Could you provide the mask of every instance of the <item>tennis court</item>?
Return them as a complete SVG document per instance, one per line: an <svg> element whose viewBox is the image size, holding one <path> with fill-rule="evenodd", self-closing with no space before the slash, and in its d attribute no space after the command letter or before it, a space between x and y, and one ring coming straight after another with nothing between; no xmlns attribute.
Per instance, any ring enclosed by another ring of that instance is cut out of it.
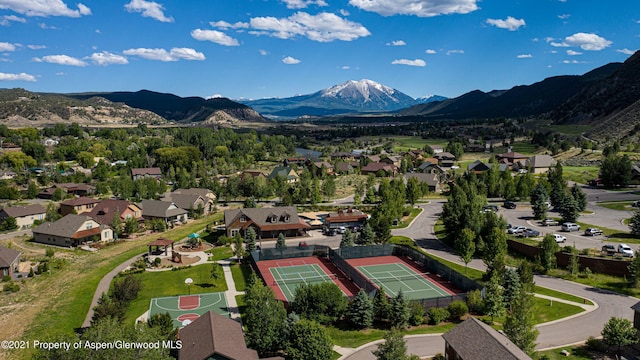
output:
<svg viewBox="0 0 640 360"><path fill-rule="evenodd" d="M218 292L214 293L208 293L158 298L152 298L150 302L149 317L159 313L169 313L174 322L174 328L180 328L185 326L210 310L221 315L228 316L229 313L225 295L223 292Z"/></svg>
<svg viewBox="0 0 640 360"><path fill-rule="evenodd" d="M392 263L373 265L366 265L356 266L357 269L379 287L383 288L388 296L395 297L401 289L403 294L408 299L428 299L452 295L423 275L413 270L403 263L398 262Z"/></svg>
<svg viewBox="0 0 640 360"><path fill-rule="evenodd" d="M326 273L318 264L312 264L294 265L300 263L300 259L295 262L286 260L278 261L278 267L270 267L269 269L275 283L280 289L288 302L294 301L296 289L303 284L318 284L328 282L333 282L337 275Z"/></svg>

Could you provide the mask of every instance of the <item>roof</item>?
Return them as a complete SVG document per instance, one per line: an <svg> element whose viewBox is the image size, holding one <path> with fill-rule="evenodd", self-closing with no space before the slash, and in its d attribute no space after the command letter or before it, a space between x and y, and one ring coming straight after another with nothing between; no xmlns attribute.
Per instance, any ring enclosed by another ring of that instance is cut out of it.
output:
<svg viewBox="0 0 640 360"><path fill-rule="evenodd" d="M121 217L124 212L128 209L133 206L137 207L136 205L128 201L124 200L106 199L99 202L90 212L86 214L101 224L109 224L113 221L114 213Z"/></svg>
<svg viewBox="0 0 640 360"><path fill-rule="evenodd" d="M145 176L143 175L157 176L161 176L162 174L161 169L158 167L153 167L151 168L133 168L131 169L132 173L132 176L140 175Z"/></svg>
<svg viewBox="0 0 640 360"><path fill-rule="evenodd" d="M184 188L180 188L175 190L170 194L184 194L195 195L199 195L206 199L206 198L214 193L210 190L205 188L190 188L186 189Z"/></svg>
<svg viewBox="0 0 640 360"><path fill-rule="evenodd" d="M33 229L33 234L37 233L61 237L72 238L81 228L86 221L96 221L87 215L68 214L55 222L46 222ZM84 228L82 231L86 231Z"/></svg>
<svg viewBox="0 0 640 360"><path fill-rule="evenodd" d="M497 359L504 360L531 360L531 358L506 337L494 329L473 317L472 316L446 333L442 335L445 340L456 352L463 359L486 360L493 360Z"/></svg>
<svg viewBox="0 0 640 360"><path fill-rule="evenodd" d="M142 215L145 216L159 218L167 218L181 215L186 213L189 211L179 208L175 203L166 201L154 200L144 200L139 204L142 209Z"/></svg>
<svg viewBox="0 0 640 360"><path fill-rule="evenodd" d="M511 151L506 153L500 154L497 155L498 158L515 159L526 159L530 156L519 153Z"/></svg>
<svg viewBox="0 0 640 360"><path fill-rule="evenodd" d="M66 200L61 203L61 205L70 206L78 206L90 204L96 204L101 202L101 200L89 197L79 197L72 199Z"/></svg>
<svg viewBox="0 0 640 360"><path fill-rule="evenodd" d="M224 211L225 220L225 224L228 228L239 216L245 215L251 222L247 221L247 226L251 223L255 224L263 230L308 228L310 226L299 218L296 207L291 206L286 207L264 208L248 208L228 210ZM276 217L276 221L272 223L269 219L274 216Z"/></svg>
<svg viewBox="0 0 640 360"><path fill-rule="evenodd" d="M326 224L331 223L346 222L359 221L367 218L370 216L357 209L352 209L350 208L346 210L340 209L335 213L331 213L327 214L324 220Z"/></svg>
<svg viewBox="0 0 640 360"><path fill-rule="evenodd" d="M381 170L385 171L392 172L396 170L396 166L391 164L377 162L373 162L361 168L361 171L373 172L377 172Z"/></svg>
<svg viewBox="0 0 640 360"><path fill-rule="evenodd" d="M490 169L490 166L479 160L477 160L472 163L468 165L468 171L486 171Z"/></svg>
<svg viewBox="0 0 640 360"><path fill-rule="evenodd" d="M7 207L1 210L9 216L15 218L28 216L33 215L46 213L46 209L41 206L42 205L34 204L33 205L21 206L17 206Z"/></svg>
<svg viewBox="0 0 640 360"><path fill-rule="evenodd" d="M163 238L159 238L154 241L148 244L148 246L165 246L172 245L175 241L169 239Z"/></svg>
<svg viewBox="0 0 640 360"><path fill-rule="evenodd" d="M298 179L299 178L297 174L293 168L289 166L276 166L268 177L270 179L278 177L278 176L283 178L286 180ZM293 172L293 174L290 173Z"/></svg>
<svg viewBox="0 0 640 360"><path fill-rule="evenodd" d="M437 174L429 173L409 173L402 176L407 180L411 178L415 178L420 182L424 182L428 184L430 186L437 186L439 182L439 177Z"/></svg>
<svg viewBox="0 0 640 360"><path fill-rule="evenodd" d="M316 168L320 169L324 166L327 169L332 169L334 168L333 165L326 161L321 161L319 162L314 162L313 164Z"/></svg>
<svg viewBox="0 0 640 360"><path fill-rule="evenodd" d="M548 168L553 166L556 164L556 160L551 156L549 155L543 154L541 155L535 155L529 158L529 164L531 168Z"/></svg>
<svg viewBox="0 0 640 360"><path fill-rule="evenodd" d="M339 162L337 163L336 164L335 169L340 172L349 172L353 171L353 168L349 163L345 162Z"/></svg>
<svg viewBox="0 0 640 360"><path fill-rule="evenodd" d="M21 253L18 251L4 247L0 247L0 268L6 268L10 267L13 262L19 257Z"/></svg>
<svg viewBox="0 0 640 360"><path fill-rule="evenodd" d="M176 206L184 210L197 209L196 202L200 199L202 203L207 204L208 198L196 194L178 193L171 193L162 200L166 201L173 202Z"/></svg>
<svg viewBox="0 0 640 360"><path fill-rule="evenodd" d="M451 159L455 159L455 157L452 153L448 152L440 152L442 153L435 154L434 157L435 158L439 160Z"/></svg>
<svg viewBox="0 0 640 360"><path fill-rule="evenodd" d="M179 337L182 342L182 347L179 353L179 359L198 360L210 359L214 354L218 354L230 360L249 360L258 359L258 355L256 351L247 348L245 342L241 326L239 323L224 316L208 311L190 324L180 330Z"/></svg>

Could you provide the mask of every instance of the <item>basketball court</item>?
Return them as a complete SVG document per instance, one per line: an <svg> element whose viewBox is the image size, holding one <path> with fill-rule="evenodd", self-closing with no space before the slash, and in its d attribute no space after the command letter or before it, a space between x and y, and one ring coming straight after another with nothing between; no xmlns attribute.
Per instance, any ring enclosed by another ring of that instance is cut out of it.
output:
<svg viewBox="0 0 640 360"><path fill-rule="evenodd" d="M187 295L158 298L151 299L149 313L150 317L156 314L163 313L169 313L174 322L174 328L180 328L185 326L210 310L221 315L228 316L229 314L228 307L224 292L218 292L216 293L211 293Z"/></svg>

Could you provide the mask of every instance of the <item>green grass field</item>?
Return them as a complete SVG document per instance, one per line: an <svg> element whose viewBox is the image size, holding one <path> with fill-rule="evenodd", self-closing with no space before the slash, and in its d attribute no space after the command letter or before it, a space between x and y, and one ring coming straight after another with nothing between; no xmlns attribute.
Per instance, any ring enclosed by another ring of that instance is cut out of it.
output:
<svg viewBox="0 0 640 360"><path fill-rule="evenodd" d="M589 180L593 179L598 178L600 168L596 166L586 166L582 167L578 166L563 166L563 175L566 180L577 182L581 184L587 184Z"/></svg>
<svg viewBox="0 0 640 360"><path fill-rule="evenodd" d="M632 201L619 201L617 202L600 202L596 205L601 206L612 210L625 211L631 210L635 209L631 206Z"/></svg>
<svg viewBox="0 0 640 360"><path fill-rule="evenodd" d="M237 291L245 291L246 287L247 287L247 283L252 272L252 268L248 265L242 264L232 264L231 269L232 275Z"/></svg>
<svg viewBox="0 0 640 360"><path fill-rule="evenodd" d="M580 135L593 129L593 126L589 125L577 125L574 124L570 125L549 125L548 128L553 131L568 135Z"/></svg>

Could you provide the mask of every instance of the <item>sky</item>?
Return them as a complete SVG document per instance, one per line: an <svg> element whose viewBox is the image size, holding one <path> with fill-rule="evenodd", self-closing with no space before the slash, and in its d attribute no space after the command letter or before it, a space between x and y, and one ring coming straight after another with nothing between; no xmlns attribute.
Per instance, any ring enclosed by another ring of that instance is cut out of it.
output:
<svg viewBox="0 0 640 360"><path fill-rule="evenodd" d="M30 91L63 93L148 90L186 96L242 98L253 99L309 94L350 80L371 79L416 98L433 94L455 97L476 89L487 91L534 83L550 76L582 74L607 63L624 61L640 47L640 0L239 0L73 0L0 0L0 88L23 88Z"/></svg>

